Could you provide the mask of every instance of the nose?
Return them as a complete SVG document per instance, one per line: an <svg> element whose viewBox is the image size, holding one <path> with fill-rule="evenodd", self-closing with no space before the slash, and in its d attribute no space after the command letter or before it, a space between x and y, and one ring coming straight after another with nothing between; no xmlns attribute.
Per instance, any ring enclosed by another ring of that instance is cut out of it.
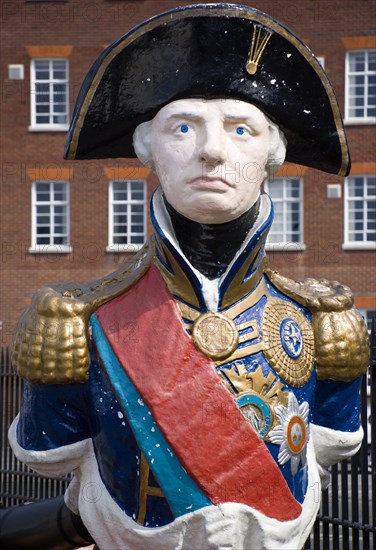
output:
<svg viewBox="0 0 376 550"><path fill-rule="evenodd" d="M217 128L213 128L209 127L204 134L201 141L199 149L199 153L200 161L212 165L216 165L223 164L226 159L226 153L223 141L223 137L221 129Z"/></svg>

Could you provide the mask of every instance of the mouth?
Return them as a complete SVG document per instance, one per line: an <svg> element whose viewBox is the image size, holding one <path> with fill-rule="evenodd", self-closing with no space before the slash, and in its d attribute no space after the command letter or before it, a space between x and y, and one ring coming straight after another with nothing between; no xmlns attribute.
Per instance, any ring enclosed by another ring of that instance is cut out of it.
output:
<svg viewBox="0 0 376 550"><path fill-rule="evenodd" d="M222 178L214 176L201 176L189 181L188 183L193 186L197 188L211 190L225 190L232 186L229 182Z"/></svg>

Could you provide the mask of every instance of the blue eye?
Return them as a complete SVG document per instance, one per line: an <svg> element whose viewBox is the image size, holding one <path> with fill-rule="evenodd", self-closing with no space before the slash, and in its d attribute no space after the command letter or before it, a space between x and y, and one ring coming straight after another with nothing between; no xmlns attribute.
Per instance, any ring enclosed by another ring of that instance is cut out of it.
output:
<svg viewBox="0 0 376 550"><path fill-rule="evenodd" d="M183 133L187 133L189 130L189 126L185 124L184 124L180 127L180 131Z"/></svg>
<svg viewBox="0 0 376 550"><path fill-rule="evenodd" d="M241 127L237 127L236 129L236 133L239 135L244 135L245 131L245 129Z"/></svg>

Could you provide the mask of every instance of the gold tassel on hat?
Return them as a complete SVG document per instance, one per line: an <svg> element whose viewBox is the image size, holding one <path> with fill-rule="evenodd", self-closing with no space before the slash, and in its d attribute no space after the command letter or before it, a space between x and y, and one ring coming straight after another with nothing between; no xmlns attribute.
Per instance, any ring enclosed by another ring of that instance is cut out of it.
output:
<svg viewBox="0 0 376 550"><path fill-rule="evenodd" d="M257 71L258 65L262 55L270 39L272 33L264 30L260 27L254 25L253 30L252 42L246 67L247 72L251 75L254 75Z"/></svg>

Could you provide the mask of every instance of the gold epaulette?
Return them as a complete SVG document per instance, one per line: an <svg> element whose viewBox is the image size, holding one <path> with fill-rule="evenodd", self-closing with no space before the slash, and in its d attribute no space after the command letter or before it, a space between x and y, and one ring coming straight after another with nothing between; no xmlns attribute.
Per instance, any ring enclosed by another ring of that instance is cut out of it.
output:
<svg viewBox="0 0 376 550"><path fill-rule="evenodd" d="M44 287L36 292L30 305L23 313L17 325L13 341L12 364L15 371L22 377L34 382L50 384L60 384L76 382L85 382L88 378L90 361L89 352L89 317L101 305L124 292L140 279L150 266L153 255L151 246L147 242L139 253L135 255L129 263L110 275L85 285L77 285L73 283L58 284Z"/></svg>
<svg viewBox="0 0 376 550"><path fill-rule="evenodd" d="M350 288L335 281L330 281L326 279L306 279L300 282L289 279L267 268L265 273L272 284L285 295L309 309L312 314L312 322L315 344L315 355L317 370L317 379L322 380L350 381L364 374L369 365L370 355L370 346L368 333L363 319L353 304L353 295Z"/></svg>

